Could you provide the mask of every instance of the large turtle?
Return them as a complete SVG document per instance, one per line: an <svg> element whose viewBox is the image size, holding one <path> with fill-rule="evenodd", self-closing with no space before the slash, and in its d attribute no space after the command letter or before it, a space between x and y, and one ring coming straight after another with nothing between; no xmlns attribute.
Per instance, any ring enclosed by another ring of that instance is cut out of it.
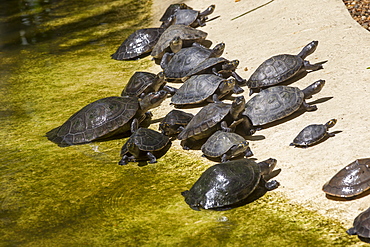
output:
<svg viewBox="0 0 370 247"><path fill-rule="evenodd" d="M116 51L111 57L116 60L130 60L137 59L143 57L151 52L153 48L157 43L161 36L165 30L165 28L143 28L145 29L140 29L136 31L126 38Z"/></svg>
<svg viewBox="0 0 370 247"><path fill-rule="evenodd" d="M321 90L325 83L325 80L318 80L301 91L298 87L282 86L275 86L263 90L252 98L246 103L244 114L249 118L253 126L259 126L270 123L288 116L296 111L300 109L301 105L306 111L313 111L318 108L314 105L310 105L305 102L305 99L311 98L313 94L317 93Z"/></svg>
<svg viewBox="0 0 370 247"><path fill-rule="evenodd" d="M195 75L191 77L187 80L182 85L172 97L171 100L171 104L178 106L182 106L194 104L198 104L204 102L217 102L223 97L233 91L235 92L235 78L225 79L218 76L211 74L202 74L200 75ZM236 91L236 93L240 93L240 91Z"/></svg>
<svg viewBox="0 0 370 247"><path fill-rule="evenodd" d="M169 136L175 136L183 130L185 126L189 123L194 116L193 114L182 111L175 109L169 112L163 119L159 125L159 130L161 130L162 134Z"/></svg>
<svg viewBox="0 0 370 247"><path fill-rule="evenodd" d="M246 157L254 156L249 146L249 143L241 136L235 133L219 130L209 137L206 142L202 145L201 149L203 153L206 157L215 158L221 158L221 162L223 163L235 157L243 155Z"/></svg>
<svg viewBox="0 0 370 247"><path fill-rule="evenodd" d="M362 159L358 159L353 162L342 169L329 180L323 187L323 191L328 195L336 197L348 198L356 196L361 194L366 191L370 189L370 158L364 158Z"/></svg>
<svg viewBox="0 0 370 247"><path fill-rule="evenodd" d="M172 25L163 32L159 39L156 43L151 52L151 56L155 59L160 60L165 53L167 51L171 48L172 51L176 53L179 48L189 46L194 42L201 43L204 41L207 36L207 33L203 31L190 27L182 25ZM181 46L179 41L181 40ZM177 40L177 42L173 42Z"/></svg>
<svg viewBox="0 0 370 247"><path fill-rule="evenodd" d="M347 230L347 234L352 235L358 235L359 238L364 241L368 243L370 242L370 208L368 208L368 209L359 214L354 220L353 225L353 227Z"/></svg>
<svg viewBox="0 0 370 247"><path fill-rule="evenodd" d="M125 165L129 162L135 162L145 160L149 160L149 163L156 163L157 161L156 155L160 155L167 151L170 143L169 137L162 134L156 131L146 128L140 128L134 132L123 146L121 150L121 160L119 161L119 165Z"/></svg>
<svg viewBox="0 0 370 247"><path fill-rule="evenodd" d="M249 159L243 159L217 164L212 166L205 171L189 190L187 190L181 193L185 198L185 202L194 210L207 209L213 209L232 208L232 206L245 199L255 190L261 180L266 179L263 177L271 174L277 162L275 159L269 159L259 163ZM278 187L279 183L275 180L264 183L267 190L272 190Z"/></svg>
<svg viewBox="0 0 370 247"><path fill-rule="evenodd" d="M186 76L192 69L196 67L206 59L212 57L217 57L221 56L225 48L225 43L219 43L212 49L197 45L193 44L193 47L184 48L179 51L173 55L167 53L162 57L161 65L164 71L165 77L168 79L180 80Z"/></svg>
<svg viewBox="0 0 370 247"><path fill-rule="evenodd" d="M89 104L74 114L64 123L60 126L46 133L48 139L62 147L79 144L89 143L90 142L109 138L115 135L122 134L133 130L132 126L135 126L142 122L148 115L147 111L152 108L159 106L167 97L167 92L163 90L149 94L141 99L134 96L116 97L115 96L111 97L103 98Z"/></svg>
<svg viewBox="0 0 370 247"><path fill-rule="evenodd" d="M208 18L207 16L213 13L215 8L215 5L210 5L207 9L202 12L191 9L183 8L185 9L180 9L175 12L172 17L174 18L174 24L179 25L183 25L190 26L195 28L201 26L205 26L206 21Z"/></svg>
<svg viewBox="0 0 370 247"><path fill-rule="evenodd" d="M337 120L336 119L332 119L325 124L313 124L306 127L296 136L290 146L303 147L307 147L315 144L319 142L325 138L326 137L331 137L335 135L336 134L330 133L329 134L328 129L332 127L336 124Z"/></svg>
<svg viewBox="0 0 370 247"><path fill-rule="evenodd" d="M249 124L249 121L246 117L242 115L244 108L245 101L244 96L237 96L231 104L225 103L223 102L211 103L203 107L192 119L182 132L178 135L178 139L181 140L181 144L183 148L187 150L195 146L200 143L202 143L198 141L208 137L218 130L222 129L229 132L235 129L238 124L243 124L246 129L252 133L255 133Z"/></svg>
<svg viewBox="0 0 370 247"><path fill-rule="evenodd" d="M308 61L304 60L307 56L313 53L317 47L319 41L312 41L303 48L301 52L297 55L283 54L274 56L268 59L261 64L251 76L247 82L247 85L250 89L250 95L262 88L278 84L291 78L299 73L299 72L307 70L315 71L323 68L321 65L327 61L314 64L310 64Z"/></svg>
<svg viewBox="0 0 370 247"><path fill-rule="evenodd" d="M148 94L148 93L160 91L158 90L162 89L167 91L171 94L175 93L177 89L174 88L167 85L164 77L164 73L160 72L156 74L148 72L137 71L133 75L128 82L125 87L120 96L136 96L141 98Z"/></svg>

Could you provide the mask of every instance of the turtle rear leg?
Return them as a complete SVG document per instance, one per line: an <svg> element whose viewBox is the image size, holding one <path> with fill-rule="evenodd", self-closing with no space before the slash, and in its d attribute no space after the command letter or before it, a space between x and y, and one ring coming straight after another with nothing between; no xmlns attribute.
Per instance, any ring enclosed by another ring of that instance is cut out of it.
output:
<svg viewBox="0 0 370 247"><path fill-rule="evenodd" d="M314 64L310 64L310 62L305 60L304 61L304 68L307 70L315 71L320 69L324 69L323 68L322 64L326 63L327 61L328 60Z"/></svg>
<svg viewBox="0 0 370 247"><path fill-rule="evenodd" d="M149 159L149 163L156 163L157 161L156 157L150 152L147 152L146 154Z"/></svg>

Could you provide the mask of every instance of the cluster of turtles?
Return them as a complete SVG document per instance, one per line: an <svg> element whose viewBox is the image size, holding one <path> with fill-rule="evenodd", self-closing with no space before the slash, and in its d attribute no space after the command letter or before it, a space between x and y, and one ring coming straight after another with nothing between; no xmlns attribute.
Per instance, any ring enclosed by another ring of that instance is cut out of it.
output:
<svg viewBox="0 0 370 247"><path fill-rule="evenodd" d="M314 40L308 44L296 55L285 54L273 56L261 64L254 72L248 80L242 78L235 72L240 61L227 59L222 56L226 44L220 43L210 48L212 42L206 39L207 33L196 28L206 25L209 15L213 13L215 6L211 5L203 12L194 10L185 4L171 4L160 20L162 24L157 28L146 28L135 31L122 43L111 58L118 60L131 60L141 58L150 54L155 62L161 66L162 71L157 74L146 72L135 72L126 85L120 96L114 96L100 99L87 105L73 115L62 125L46 133L48 139L62 147L129 136L121 151L120 166L129 162L146 161L153 164L169 149L173 140L179 139L184 150L200 149L207 158L222 162L208 168L189 190L182 192L186 202L194 210L205 209L226 210L250 199L252 194L263 188L264 192L277 188L280 184L275 180L268 181L279 173L280 169L274 170L277 161L273 158L257 163L248 157L253 155L246 138L267 125L284 118L300 110L313 111L318 108L305 102L325 86L325 80L319 80L302 90L298 88L280 84L295 78L308 70L313 71L321 69L324 62L310 64L305 58L314 52L319 42ZM362 159L340 172L324 186L324 191L332 196L348 197L357 195L370 187L370 183L364 184L364 170L370 175L369 160ZM323 141L334 134L327 131L334 126L337 120L333 119L324 124L312 124L303 129L292 142L291 145L305 148ZM153 117L149 110L159 106L167 97L171 97L171 105L178 108L202 107L196 115L174 108L163 118L159 126L161 132L148 128ZM365 216L356 219L354 228L349 229L348 233L370 237L370 224L361 222L369 220L370 212L365 212ZM243 93L246 85L249 89L249 95L257 94L246 102L244 95L232 96ZM179 88L169 86L166 82L176 82L181 83ZM227 103L223 99L229 99L232 103ZM363 233L364 226L368 232Z"/></svg>

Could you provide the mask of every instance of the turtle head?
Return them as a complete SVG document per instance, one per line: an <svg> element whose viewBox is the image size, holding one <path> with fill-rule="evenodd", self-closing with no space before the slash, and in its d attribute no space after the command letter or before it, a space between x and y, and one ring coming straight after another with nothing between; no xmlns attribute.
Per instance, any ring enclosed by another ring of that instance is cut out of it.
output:
<svg viewBox="0 0 370 247"><path fill-rule="evenodd" d="M170 45L169 45L172 52L175 53L176 53L181 50L181 49L183 45L183 40L179 37L181 36L177 36L175 37L170 41Z"/></svg>
<svg viewBox="0 0 370 247"><path fill-rule="evenodd" d="M246 157L253 156L253 154L251 150L250 151L249 143L248 141L244 141L237 144L235 145L230 149L233 157L237 156L244 153Z"/></svg>
<svg viewBox="0 0 370 247"><path fill-rule="evenodd" d="M321 90L325 84L325 80L319 80L310 85L306 88L302 90L305 99L311 98L312 96L313 95L321 91Z"/></svg>
<svg viewBox="0 0 370 247"><path fill-rule="evenodd" d="M277 163L277 160L273 158L270 158L268 159L258 163L259 167L260 167L261 175L267 175L271 173L274 169Z"/></svg>
<svg viewBox="0 0 370 247"><path fill-rule="evenodd" d="M305 46L302 50L297 56L302 57L300 58L304 59L309 55L313 53L316 49L318 45L318 41L313 41L311 42Z"/></svg>
<svg viewBox="0 0 370 247"><path fill-rule="evenodd" d="M327 128L331 128L332 127L337 123L337 119L332 119L328 121L325 125Z"/></svg>
<svg viewBox="0 0 370 247"><path fill-rule="evenodd" d="M159 106L167 97L168 92L164 90L159 90L161 91L149 93L145 96L139 101L141 110L145 112L148 111L148 110Z"/></svg>
<svg viewBox="0 0 370 247"><path fill-rule="evenodd" d="M239 64L239 60L233 60L231 61L230 61L222 65L222 69L224 70L231 71L237 70L235 69L237 68Z"/></svg>
<svg viewBox="0 0 370 247"><path fill-rule="evenodd" d="M222 42L222 43L217 44L213 49L213 56L215 57L219 57L223 54L225 47L225 43Z"/></svg>
<svg viewBox="0 0 370 247"><path fill-rule="evenodd" d="M241 113L243 113L243 112L245 108L245 100L244 96L240 96L236 97L232 103L232 104L231 108L230 113L233 119L238 119Z"/></svg>

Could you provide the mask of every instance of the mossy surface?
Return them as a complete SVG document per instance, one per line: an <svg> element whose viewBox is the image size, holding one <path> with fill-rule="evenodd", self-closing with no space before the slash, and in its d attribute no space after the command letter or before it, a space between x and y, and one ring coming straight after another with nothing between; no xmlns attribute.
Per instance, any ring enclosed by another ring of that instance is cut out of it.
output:
<svg viewBox="0 0 370 247"><path fill-rule="evenodd" d="M116 140L61 148L46 139L45 133L63 123L67 118L87 104L101 98L120 94L125 84L134 72L140 70L144 71L153 64L150 58L124 62L112 60L110 56L127 36L137 29L150 25L150 1L59 1L47 3L42 2L32 8L2 14L0 22L12 24L26 15L34 21L38 15L43 21L32 26L26 33L27 46L24 40L6 35L0 51L1 62L0 66L1 84L0 111L1 127L0 162L0 246L231 246L347 246L360 244L356 237L347 236L343 227L338 223L286 201L279 192L270 192L255 202L229 211L193 211L185 203L180 193L190 187L207 167L201 159L193 160L181 151L172 149L155 164L141 166L131 163L123 167L117 165L120 149L125 140Z"/></svg>

